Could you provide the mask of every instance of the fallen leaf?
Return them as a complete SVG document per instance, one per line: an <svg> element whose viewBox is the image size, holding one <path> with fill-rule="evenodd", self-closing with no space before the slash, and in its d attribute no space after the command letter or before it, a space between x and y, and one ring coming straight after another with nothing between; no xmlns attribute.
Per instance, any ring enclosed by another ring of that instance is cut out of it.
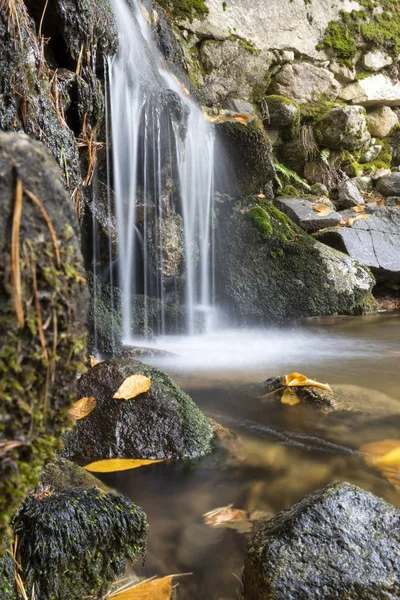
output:
<svg viewBox="0 0 400 600"><path fill-rule="evenodd" d="M95 356L91 355L90 356L90 365L92 368L96 366L98 364L102 362L102 361L96 358Z"/></svg>
<svg viewBox="0 0 400 600"><path fill-rule="evenodd" d="M250 533L253 529L255 522L264 518L270 518L272 515L263 511L255 511L249 512L242 510L233 508L232 505L215 509L203 515L204 521L205 524L213 528L230 528L242 533Z"/></svg>
<svg viewBox="0 0 400 600"><path fill-rule="evenodd" d="M93 462L83 468L86 470L92 472L105 473L122 471L129 470L157 463L163 462L163 460L135 459L128 459L119 458L115 459L106 459Z"/></svg>
<svg viewBox="0 0 400 600"><path fill-rule="evenodd" d="M321 217L322 216L325 216L333 212L333 209L329 207L324 204L319 204L313 203L312 206L313 210L319 213Z"/></svg>
<svg viewBox="0 0 400 600"><path fill-rule="evenodd" d="M371 467L377 468L386 479L398 489L400 489L400 439L388 439L366 444L360 447L360 452L362 452L364 461Z"/></svg>
<svg viewBox="0 0 400 600"><path fill-rule="evenodd" d="M380 466L396 466L400 467L400 444L399 446L391 450L382 456L376 459L376 463Z"/></svg>
<svg viewBox="0 0 400 600"><path fill-rule="evenodd" d="M367 214L361 214L353 218L347 219L345 218L341 220L340 225L345 225L351 227L356 221L363 220L369 218L369 215Z"/></svg>
<svg viewBox="0 0 400 600"><path fill-rule="evenodd" d="M358 213L365 212L366 209L365 206L359 205L353 207L353 210Z"/></svg>
<svg viewBox="0 0 400 600"><path fill-rule="evenodd" d="M288 386L284 391L281 398L281 402L282 404L286 404L290 406L298 405L301 401L297 394L292 390Z"/></svg>
<svg viewBox="0 0 400 600"><path fill-rule="evenodd" d="M132 375L125 380L120 387L113 397L113 398L117 399L121 399L128 400L132 399L143 393L147 392L150 388L151 384L151 379L142 375Z"/></svg>
<svg viewBox="0 0 400 600"><path fill-rule="evenodd" d="M96 406L96 401L94 397L83 397L74 404L72 408L68 411L71 416L78 420L82 419L88 416L93 410Z"/></svg>
<svg viewBox="0 0 400 600"><path fill-rule="evenodd" d="M172 592L172 586L173 576L160 578L142 582L124 591L112 595L109 599L118 600L170 600Z"/></svg>
<svg viewBox="0 0 400 600"><path fill-rule="evenodd" d="M306 387L306 386L319 388L320 389L331 392L333 391L328 384L323 384L314 380L312 380L301 374L296 372L294 372L285 376L286 380L286 385L289 387Z"/></svg>

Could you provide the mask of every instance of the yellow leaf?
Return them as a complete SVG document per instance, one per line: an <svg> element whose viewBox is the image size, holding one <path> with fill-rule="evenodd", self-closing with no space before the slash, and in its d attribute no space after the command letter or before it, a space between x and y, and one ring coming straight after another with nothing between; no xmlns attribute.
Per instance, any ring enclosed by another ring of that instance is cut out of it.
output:
<svg viewBox="0 0 400 600"><path fill-rule="evenodd" d="M322 216L325 216L333 212L333 209L323 204L317 204L313 203L312 206L313 210L319 213L321 217Z"/></svg>
<svg viewBox="0 0 400 600"><path fill-rule="evenodd" d="M98 364L102 362L102 361L98 359L92 355L90 355L90 365L92 368Z"/></svg>
<svg viewBox="0 0 400 600"><path fill-rule="evenodd" d="M96 406L96 401L94 397L83 397L74 404L72 408L68 411L71 416L78 420L82 419L88 416L93 410Z"/></svg>
<svg viewBox="0 0 400 600"><path fill-rule="evenodd" d="M366 206L358 205L353 207L353 210L358 213L364 212L366 210L365 207Z"/></svg>
<svg viewBox="0 0 400 600"><path fill-rule="evenodd" d="M128 400L132 399L143 393L147 392L150 388L151 384L151 379L142 375L132 375L125 380L120 387L113 397L113 398L117 399L121 399Z"/></svg>
<svg viewBox="0 0 400 600"><path fill-rule="evenodd" d="M140 583L126 590L111 596L112 600L170 600L172 591L172 586L173 576L170 576Z"/></svg>
<svg viewBox="0 0 400 600"><path fill-rule="evenodd" d="M290 406L298 405L301 401L297 394L292 390L288 387L284 391L281 398L281 403L286 404Z"/></svg>
<svg viewBox="0 0 400 600"><path fill-rule="evenodd" d="M315 387L327 391L331 392L333 391L328 384L323 384L314 380L312 380L303 375L296 372L285 376L286 380L286 385L289 387Z"/></svg>
<svg viewBox="0 0 400 600"><path fill-rule="evenodd" d="M399 446L390 451L382 456L376 459L376 463L379 465L386 466L396 466L400 467L400 444Z"/></svg>
<svg viewBox="0 0 400 600"><path fill-rule="evenodd" d="M400 489L400 439L390 439L386 440L382 440L361 446L360 450L363 454L363 457L365 461L369 466L377 468L387 480L391 483L398 489Z"/></svg>
<svg viewBox="0 0 400 600"><path fill-rule="evenodd" d="M119 458L115 459L106 459L94 462L84 467L85 470L92 472L102 473L115 472L129 470L161 462L164 462L161 460L137 459L126 459Z"/></svg>

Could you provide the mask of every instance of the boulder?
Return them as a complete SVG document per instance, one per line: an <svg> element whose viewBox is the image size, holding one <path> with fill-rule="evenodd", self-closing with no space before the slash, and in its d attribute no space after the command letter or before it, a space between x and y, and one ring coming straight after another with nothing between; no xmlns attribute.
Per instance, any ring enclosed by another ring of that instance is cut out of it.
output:
<svg viewBox="0 0 400 600"><path fill-rule="evenodd" d="M30 489L37 483L42 465L52 457L62 431L69 425L68 410L76 396L76 373L82 365L86 337L87 295L80 244L78 219L75 208L65 191L57 164L45 146L23 135L0 133L0 201L2 216L2 226L0 240L1 263L0 272L1 295L0 312L0 332L3 346L0 352L0 420L2 424L0 435L0 536L9 518ZM12 245L12 229L17 243Z"/></svg>
<svg viewBox="0 0 400 600"><path fill-rule="evenodd" d="M300 104L305 104L315 102L322 98L333 100L337 98L340 88L340 84L336 81L332 72L327 69L305 62L290 64L285 64L279 72L275 75L273 85L270 87L273 93L286 97Z"/></svg>
<svg viewBox="0 0 400 600"><path fill-rule="evenodd" d="M315 235L319 240L335 249L345 252L354 259L371 268L375 275L380 280L398 279L400 275L400 215L397 208L387 207L368 208L368 218L353 223L352 227L340 227L330 228Z"/></svg>
<svg viewBox="0 0 400 600"><path fill-rule="evenodd" d="M211 452L212 429L206 418L190 398L163 371L130 358L121 358L100 363L83 375L78 383L79 397L95 397L97 406L86 418L78 421L73 429L66 434L63 456L81 464L108 458L173 459L190 459L200 457ZM151 386L149 391L131 400L118 400L113 397L125 379L135 373L151 378Z"/></svg>
<svg viewBox="0 0 400 600"><path fill-rule="evenodd" d="M368 298L374 280L367 268L322 244L318 243L299 228L270 202L259 202L255 199L234 204L227 200L218 207L216 243L217 295L220 304L233 318L237 318L241 323L254 324L282 323L315 315L362 312L364 303Z"/></svg>
<svg viewBox="0 0 400 600"><path fill-rule="evenodd" d="M389 106L383 106L374 110L368 114L368 124L369 130L372 136L376 137L381 138L388 136L391 130L398 122L398 118L396 114Z"/></svg>
<svg viewBox="0 0 400 600"><path fill-rule="evenodd" d="M382 50L378 49L374 49L366 53L363 57L362 61L364 68L370 71L377 72L388 66L393 65L393 58L386 53Z"/></svg>
<svg viewBox="0 0 400 600"><path fill-rule="evenodd" d="M356 70L354 66L345 65L335 60L330 62L329 68L338 80L342 82L347 83L351 82L355 80L357 75Z"/></svg>
<svg viewBox="0 0 400 600"><path fill-rule="evenodd" d="M106 493L99 488L93 489L72 488L58 493L48 489L28 496L14 520L13 529L18 539L18 554L28 597L35 597L45 600L80 600L85 597L103 598L110 589L112 583L123 577L128 559L135 561L145 553L147 533L146 516L141 509L126 498L118 494Z"/></svg>
<svg viewBox="0 0 400 600"><path fill-rule="evenodd" d="M267 521L262 521L258 529L252 535L246 549L244 576L244 592L247 600L286 600L293 597L297 600L344 598L351 598L355 600L370 600L374 598L397 598L400 593L400 571L397 558L400 548L400 534L397 526L400 522L400 513L399 509L370 493L347 483L333 483L304 498Z"/></svg>
<svg viewBox="0 0 400 600"><path fill-rule="evenodd" d="M377 74L359 80L346 87L340 92L339 97L343 100L350 101L354 104L361 105L366 107L383 105L390 106L396 106L400 105L400 82L393 81L391 78L383 74Z"/></svg>
<svg viewBox="0 0 400 600"><path fill-rule="evenodd" d="M264 97L263 101L267 114L264 120L265 127L279 128L281 127L294 126L299 123L300 113L298 105L294 102L282 96L273 95Z"/></svg>
<svg viewBox="0 0 400 600"><path fill-rule="evenodd" d="M330 214L322 214L314 210L312 203L308 199L285 198L277 198L274 202L277 207L284 213L288 215L292 220L304 230L308 232L313 232L328 227L334 226L339 224L341 220L341 216L332 208ZM319 206L328 208L326 205L322 204Z"/></svg>
<svg viewBox="0 0 400 600"><path fill-rule="evenodd" d="M347 149L348 150L358 150L369 143L371 138L367 125L366 112L364 108L360 106L337 106L326 113L317 121L315 127L317 136L322 146L335 150Z"/></svg>
<svg viewBox="0 0 400 600"><path fill-rule="evenodd" d="M338 200L337 204L340 209L345 209L365 204L364 199L355 183L350 180L344 182L339 186L338 191Z"/></svg>
<svg viewBox="0 0 400 600"><path fill-rule="evenodd" d="M395 172L387 176L380 178L376 186L378 191L384 196L400 196L400 172Z"/></svg>

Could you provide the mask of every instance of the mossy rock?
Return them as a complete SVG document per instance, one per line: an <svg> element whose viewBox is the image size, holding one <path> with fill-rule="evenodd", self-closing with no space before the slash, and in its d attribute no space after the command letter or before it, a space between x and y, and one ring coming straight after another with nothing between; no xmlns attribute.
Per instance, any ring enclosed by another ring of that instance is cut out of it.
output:
<svg viewBox="0 0 400 600"><path fill-rule="evenodd" d="M227 201L221 206L216 237L216 259L219 285L217 291L220 304L233 319L251 325L283 323L317 315L340 314L359 314L363 303L369 295L375 280L367 268L343 254L318 243L299 228L270 202L247 197L235 205Z"/></svg>
<svg viewBox="0 0 400 600"><path fill-rule="evenodd" d="M17 600L17 596L15 586L15 563L11 552L8 548L0 559L0 598L3 600ZM8 545L7 540L4 544L4 546Z"/></svg>
<svg viewBox="0 0 400 600"><path fill-rule="evenodd" d="M145 553L147 533L146 517L141 508L119 494L105 493L100 489L88 489L74 488L57 494L50 490L28 496L14 520L13 529L18 538L18 548L23 579L29 598L34 588L36 597L41 600L81 600L86 597L101 598L109 591L112 583L124 575L127 560L135 561Z"/></svg>
<svg viewBox="0 0 400 600"><path fill-rule="evenodd" d="M28 491L36 485L43 464L52 458L54 450L58 448L61 433L70 423L67 412L76 395L76 375L82 364L85 349L87 296L79 239L79 230L76 212L65 191L53 158L43 145L23 135L0 133L0 204L3 217L0 239L1 265L0 270L0 331L2 342L0 353L0 443L4 445L0 465L0 536L4 531L10 518ZM12 223L18 224L17 198L22 202L18 244L19 254L12 251ZM16 180L21 182L22 197L17 192Z"/></svg>
<svg viewBox="0 0 400 600"><path fill-rule="evenodd" d="M267 113L264 119L264 123L265 127L284 128L289 127L292 135L298 133L300 125L300 108L298 104L291 100L283 96L277 95L270 95L264 97L262 104Z"/></svg>
<svg viewBox="0 0 400 600"><path fill-rule="evenodd" d="M190 397L179 388L165 372L130 358L121 358L100 363L83 375L78 384L80 397L94 397L97 403L95 409L84 419L78 421L72 431L66 433L63 456L80 464L86 464L92 461L109 458L172 459L192 459L206 455L211 451L212 429L206 418ZM113 397L125 379L135 373L151 378L151 386L149 391L129 401L113 399Z"/></svg>
<svg viewBox="0 0 400 600"><path fill-rule="evenodd" d="M210 11L203 0L157 0L158 4L175 18L180 19L188 19L192 21L194 17L200 17L205 15Z"/></svg>
<svg viewBox="0 0 400 600"><path fill-rule="evenodd" d="M87 488L91 489L99 487L106 491L107 489L102 482L89 472L78 465L64 458L57 456L52 462L45 465L41 474L39 490L45 490L49 488L56 493L64 491L73 488Z"/></svg>

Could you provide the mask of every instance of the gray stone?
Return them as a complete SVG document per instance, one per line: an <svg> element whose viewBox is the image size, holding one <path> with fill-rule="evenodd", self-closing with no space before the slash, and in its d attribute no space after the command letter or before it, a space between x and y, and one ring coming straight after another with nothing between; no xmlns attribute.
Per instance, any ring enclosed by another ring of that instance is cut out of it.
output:
<svg viewBox="0 0 400 600"><path fill-rule="evenodd" d="M377 184L377 189L382 195L387 196L400 196L400 172L394 172L387 176L380 179Z"/></svg>
<svg viewBox="0 0 400 600"><path fill-rule="evenodd" d="M400 196L391 196L386 198L386 206L391 207L396 206L400 206Z"/></svg>
<svg viewBox="0 0 400 600"><path fill-rule="evenodd" d="M223 108L227 110L232 111L239 114L245 114L250 115L254 114L254 109L251 103L235 99L227 99L223 104Z"/></svg>
<svg viewBox="0 0 400 600"><path fill-rule="evenodd" d="M387 76L382 74L378 74L360 80L349 85L340 92L340 98L347 101L351 101L354 104L365 106L377 106L381 105L392 106L396 106L400 105L400 82L395 82Z"/></svg>
<svg viewBox="0 0 400 600"><path fill-rule="evenodd" d="M360 176L351 179L352 183L361 191L366 191L371 190L373 186L372 179L371 177L367 176Z"/></svg>
<svg viewBox="0 0 400 600"><path fill-rule="evenodd" d="M333 483L311 494L278 514L269 521L262 521L250 540L246 549L244 577L244 591L247 600L287 600L291 598L298 600L348 598L355 600L394 599L400 596L400 569L397 557L400 551L400 513L399 509L370 493L347 483Z"/></svg>
<svg viewBox="0 0 400 600"><path fill-rule="evenodd" d="M377 144L370 147L367 152L366 152L360 157L359 162L361 164L365 164L371 162L372 162L378 157L382 150L382 145Z"/></svg>
<svg viewBox="0 0 400 600"><path fill-rule="evenodd" d="M339 224L341 220L341 216L332 209L330 213L322 215L317 211L314 210L312 203L308 200L303 199L277 198L274 202L279 209L286 214L297 224L303 229L308 232L314 232L321 229L334 226ZM321 204L322 207L327 205Z"/></svg>
<svg viewBox="0 0 400 600"><path fill-rule="evenodd" d="M359 205L364 205L365 201L358 188L352 181L348 180L343 183L339 186L338 201L338 205L340 209L344 209Z"/></svg>
<svg viewBox="0 0 400 600"><path fill-rule="evenodd" d="M376 109L368 114L368 125L371 135L381 138L385 137L389 134L392 129L398 122L398 118L396 114L389 106L383 106Z"/></svg>
<svg viewBox="0 0 400 600"><path fill-rule="evenodd" d="M367 125L366 112L364 108L360 106L339 106L334 108L324 115L316 124L316 130L322 146L335 150L346 149L351 150L358 150L365 146L370 142L371 138Z"/></svg>
<svg viewBox="0 0 400 600"><path fill-rule="evenodd" d="M317 235L318 239L329 246L346 253L353 258L370 267L379 279L387 280L396 279L400 274L400 213L398 209L387 207L368 208L368 218L354 222L352 227L337 227L325 230Z"/></svg>
<svg viewBox="0 0 400 600"><path fill-rule="evenodd" d="M340 88L340 84L336 81L332 72L324 68L319 67L311 63L303 62L292 64L286 64L282 68L276 75L270 90L274 93L287 97L301 104L318 101L322 96L333 100L337 98Z"/></svg>
<svg viewBox="0 0 400 600"><path fill-rule="evenodd" d="M310 192L314 195L319 196L323 196L328 197L329 193L328 189L324 184L317 182L311 186L311 188Z"/></svg>
<svg viewBox="0 0 400 600"><path fill-rule="evenodd" d="M356 71L354 67L350 67L342 64L335 60L330 63L329 68L338 80L342 82L348 83L354 81L356 77Z"/></svg>
<svg viewBox="0 0 400 600"><path fill-rule="evenodd" d="M378 49L372 50L365 54L362 61L365 68L370 71L377 72L387 66L393 65L393 58L383 51Z"/></svg>
<svg viewBox="0 0 400 600"><path fill-rule="evenodd" d="M266 96L263 100L263 105L265 108L266 115L264 119L264 124L273 128L277 128L291 126L298 122L299 122L300 113L298 105L295 102L291 101L284 97L276 96Z"/></svg>

